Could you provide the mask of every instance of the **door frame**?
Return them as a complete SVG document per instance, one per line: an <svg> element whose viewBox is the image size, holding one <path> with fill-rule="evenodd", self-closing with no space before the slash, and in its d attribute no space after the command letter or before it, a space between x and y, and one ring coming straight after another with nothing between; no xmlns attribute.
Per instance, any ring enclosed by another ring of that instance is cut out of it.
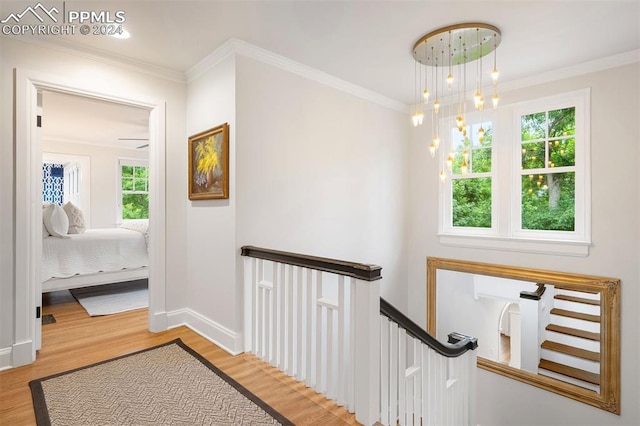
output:
<svg viewBox="0 0 640 426"><path fill-rule="evenodd" d="M16 367L34 362L39 345L41 321L36 319L36 310L41 307L37 300L41 300L42 220L42 184L40 176L42 172L42 143L37 126L38 92L49 91L80 96L142 108L149 110L149 157L150 173L149 224L149 330L155 332L167 330L166 301L165 246L166 200L165 196L166 180L165 160L166 152L166 106L164 100L152 99L142 96L119 93L102 84L68 80L61 76L14 68L15 94L14 140L15 156L15 226L14 341L12 349L12 365Z"/></svg>

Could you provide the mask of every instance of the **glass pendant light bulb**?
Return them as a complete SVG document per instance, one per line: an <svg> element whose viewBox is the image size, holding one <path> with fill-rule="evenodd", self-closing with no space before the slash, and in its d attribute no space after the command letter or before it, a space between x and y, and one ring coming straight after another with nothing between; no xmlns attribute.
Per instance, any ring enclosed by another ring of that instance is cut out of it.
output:
<svg viewBox="0 0 640 426"><path fill-rule="evenodd" d="M441 183L445 183L446 181L446 174L443 169L440 173L440 179Z"/></svg>
<svg viewBox="0 0 640 426"><path fill-rule="evenodd" d="M491 73L492 80L494 85L497 84L498 79L499 75L499 73L498 69L494 67L494 68Z"/></svg>
<svg viewBox="0 0 640 426"><path fill-rule="evenodd" d="M477 106L478 110L482 111L484 107L484 99L482 95L480 98Z"/></svg>
<svg viewBox="0 0 640 426"><path fill-rule="evenodd" d="M418 125L422 125L423 123L424 118L424 114L422 110L421 110L417 112L418 116Z"/></svg>
<svg viewBox="0 0 640 426"><path fill-rule="evenodd" d="M440 103L436 98L436 102L435 100L433 107L435 113L437 114L439 111L440 107Z"/></svg>
<svg viewBox="0 0 640 426"><path fill-rule="evenodd" d="M457 115L459 116L456 116L456 125L458 130L461 132L464 126L464 121L462 116L461 115Z"/></svg>
<svg viewBox="0 0 640 426"><path fill-rule="evenodd" d="M492 98L493 109L497 109L499 101L499 98L497 93L494 93L493 97Z"/></svg>
<svg viewBox="0 0 640 426"><path fill-rule="evenodd" d="M449 73L446 79L448 89L451 89L453 85L454 79L453 75L450 73Z"/></svg>
<svg viewBox="0 0 640 426"><path fill-rule="evenodd" d="M467 174L468 170L468 165L467 160L468 159L464 158L462 163L461 166L461 173L463 174Z"/></svg>
<svg viewBox="0 0 640 426"><path fill-rule="evenodd" d="M425 105L426 104L428 103L430 94L428 89L426 87L423 92L423 97Z"/></svg>
<svg viewBox="0 0 640 426"><path fill-rule="evenodd" d="M474 96L474 104L476 109L478 109L479 108L479 104L481 100L482 96L480 91L478 90Z"/></svg>
<svg viewBox="0 0 640 426"><path fill-rule="evenodd" d="M414 127L417 127L418 125L418 114L416 110L412 116L412 123Z"/></svg>
<svg viewBox="0 0 640 426"><path fill-rule="evenodd" d="M453 152L450 151L447 158L446 163L447 169L450 170L452 169L453 162L454 156Z"/></svg>
<svg viewBox="0 0 640 426"><path fill-rule="evenodd" d="M482 126L481 126L478 131L478 138L480 142L482 142L484 141L485 131Z"/></svg>
<svg viewBox="0 0 640 426"><path fill-rule="evenodd" d="M438 149L440 144L440 139L438 135L436 135L433 140L432 142L436 149Z"/></svg>
<svg viewBox="0 0 640 426"><path fill-rule="evenodd" d="M436 149L436 147L434 143L432 142L429 146L429 151L430 155L432 158L435 157Z"/></svg>

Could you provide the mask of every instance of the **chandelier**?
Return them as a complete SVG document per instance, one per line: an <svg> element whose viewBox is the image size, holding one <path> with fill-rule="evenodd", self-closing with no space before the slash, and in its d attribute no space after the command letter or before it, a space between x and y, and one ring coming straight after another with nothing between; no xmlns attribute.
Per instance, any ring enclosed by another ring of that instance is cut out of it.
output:
<svg viewBox="0 0 640 426"><path fill-rule="evenodd" d="M429 148L430 154L433 158L441 143L439 114L446 104L449 109L449 115L455 115L456 127L463 137L467 137L467 124L465 120L467 111L467 102L472 100L476 110L483 111L485 104L485 96L483 89L483 58L493 52L492 65L485 65L492 82L491 102L494 109L498 106L499 98L497 90L498 75L497 62L497 48L501 40L501 32L497 27L483 23L463 23L440 28L425 35L414 44L412 53L415 60L414 75L415 93L412 122L415 127L421 125L424 120L423 105L428 105L432 98L431 113L433 134ZM467 152L463 152L462 172L466 174ZM479 140L483 140L485 131L481 125L477 131ZM451 151L445 163L450 168L454 155ZM441 180L445 180L446 175L443 169L440 173Z"/></svg>

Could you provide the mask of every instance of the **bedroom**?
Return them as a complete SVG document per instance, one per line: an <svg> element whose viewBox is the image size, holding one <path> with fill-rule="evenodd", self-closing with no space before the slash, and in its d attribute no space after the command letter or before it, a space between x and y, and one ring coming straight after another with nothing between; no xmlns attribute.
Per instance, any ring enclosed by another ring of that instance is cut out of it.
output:
<svg viewBox="0 0 640 426"><path fill-rule="evenodd" d="M106 284L121 282L127 283L122 292L125 303L135 307L148 305L148 296L146 292L148 273L147 233L148 227L148 132L149 112L143 109L73 95L44 91L39 98L42 110L43 216L43 266L42 270L43 312L47 321L47 302L52 298L61 297L68 289L93 288L73 291L76 297L90 290L102 292L115 288ZM90 313L96 315L107 312L96 306ZM65 234L65 216L69 223Z"/></svg>

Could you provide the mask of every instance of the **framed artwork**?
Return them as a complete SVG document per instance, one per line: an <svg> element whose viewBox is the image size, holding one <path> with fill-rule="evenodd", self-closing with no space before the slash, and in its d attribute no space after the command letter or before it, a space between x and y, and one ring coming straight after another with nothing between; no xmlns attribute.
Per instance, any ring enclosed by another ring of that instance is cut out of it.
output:
<svg viewBox="0 0 640 426"><path fill-rule="evenodd" d="M189 160L188 178L189 182L189 200L222 199L229 199L229 146L228 123L218 126L192 136L188 138Z"/></svg>

